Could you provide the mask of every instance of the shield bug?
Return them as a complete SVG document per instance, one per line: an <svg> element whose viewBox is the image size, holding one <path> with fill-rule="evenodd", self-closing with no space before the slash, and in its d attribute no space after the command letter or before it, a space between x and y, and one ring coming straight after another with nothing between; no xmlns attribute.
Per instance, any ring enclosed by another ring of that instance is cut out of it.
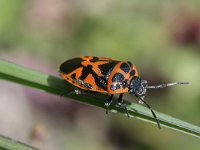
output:
<svg viewBox="0 0 200 150"><path fill-rule="evenodd" d="M141 79L135 66L131 62L127 61L120 61L108 58L101 57L87 56L83 56L71 59L64 62L60 65L60 76L65 80L82 90L90 92L96 92L109 94L111 96L105 101L106 113L107 113L109 107L112 102L113 94L120 94L118 100L118 105L124 107L128 117L129 117L128 111L126 106L123 102L122 98L124 93L132 94L139 98L139 102L146 105L151 111L156 121L159 128L160 128L160 124L158 119L151 106L144 101L147 89L165 88L166 87L181 84L190 84L187 82L180 82L170 83L153 86L149 86L146 80Z"/></svg>

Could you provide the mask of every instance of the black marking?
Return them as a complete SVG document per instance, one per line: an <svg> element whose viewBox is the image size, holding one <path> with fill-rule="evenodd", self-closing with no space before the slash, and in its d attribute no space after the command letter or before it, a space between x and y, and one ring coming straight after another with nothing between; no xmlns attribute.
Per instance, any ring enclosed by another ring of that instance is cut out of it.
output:
<svg viewBox="0 0 200 150"><path fill-rule="evenodd" d="M92 73L92 75L95 81L95 84L101 89L107 90L107 84L106 80L102 77L100 77L94 73Z"/></svg>
<svg viewBox="0 0 200 150"><path fill-rule="evenodd" d="M124 80L124 76L120 73L118 73L114 74L114 76L112 78L112 82L122 82Z"/></svg>
<svg viewBox="0 0 200 150"><path fill-rule="evenodd" d="M81 63L83 60L82 59L77 57L78 58L74 58L66 61L61 64L59 70L60 68L60 71L65 73L68 74L80 67L82 67Z"/></svg>
<svg viewBox="0 0 200 150"><path fill-rule="evenodd" d="M75 80L76 80L76 73L73 73L71 76L72 79Z"/></svg>
<svg viewBox="0 0 200 150"><path fill-rule="evenodd" d="M84 80L92 71L92 66L90 65L86 66L88 67L83 67L83 69L80 77L79 78L80 80Z"/></svg>
<svg viewBox="0 0 200 150"><path fill-rule="evenodd" d="M126 73L128 73L130 70L130 68L128 64L126 63L122 63L120 66L121 70L122 70Z"/></svg>
<svg viewBox="0 0 200 150"><path fill-rule="evenodd" d="M123 82L122 80L122 84L123 88L129 88L128 80L124 80Z"/></svg>
<svg viewBox="0 0 200 150"><path fill-rule="evenodd" d="M130 76L134 76L135 74L135 70L131 70L130 75Z"/></svg>
<svg viewBox="0 0 200 150"><path fill-rule="evenodd" d="M92 74L93 77L97 86L102 89L106 90L107 84L106 83L106 79L105 81L103 77L99 77L93 70L91 65L87 65L89 66L83 68L82 73L79 79L82 80L83 80L90 74Z"/></svg>
<svg viewBox="0 0 200 150"><path fill-rule="evenodd" d="M87 65L89 66L83 68L82 73L79 79L82 80L84 80L90 73L92 75L95 81L95 84L101 89L107 90L105 89L107 89L107 85L106 81L103 77L99 77L93 70L92 66L91 65ZM88 85L90 86L87 86L87 88L91 86L92 88L92 85Z"/></svg>
<svg viewBox="0 0 200 150"><path fill-rule="evenodd" d="M95 62L99 61L99 58L98 57L94 57L89 61L91 62Z"/></svg>
<svg viewBox="0 0 200 150"><path fill-rule="evenodd" d="M111 90L114 91L121 88L120 84L112 84L110 87Z"/></svg>
<svg viewBox="0 0 200 150"><path fill-rule="evenodd" d="M111 61L105 64L101 65L98 66L101 71L101 72L106 80L107 80L111 72L116 65L119 61Z"/></svg>

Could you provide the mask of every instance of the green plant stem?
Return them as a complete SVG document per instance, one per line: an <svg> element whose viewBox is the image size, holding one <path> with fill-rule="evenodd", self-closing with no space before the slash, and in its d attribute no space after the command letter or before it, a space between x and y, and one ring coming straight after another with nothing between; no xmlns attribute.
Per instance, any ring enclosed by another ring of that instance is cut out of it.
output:
<svg viewBox="0 0 200 150"><path fill-rule="evenodd" d="M4 136L2 135L0 135L0 149L3 150L39 150L35 148L20 142Z"/></svg>
<svg viewBox="0 0 200 150"><path fill-rule="evenodd" d="M63 80L57 77L36 71L32 70L31 69L2 60L0 60L0 78L6 80L18 83L24 85L32 87L38 89L43 90L47 92L55 94L61 96L59 95L65 94L62 96L67 97L80 102L85 103L99 107L105 108L104 104L105 100L105 99L109 97L107 95L99 94L89 94L77 95L73 92L67 95L67 91L71 91L74 87ZM194 125L167 115L155 111L159 121L160 121L161 125L172 129L192 135L198 137L200 137L200 127ZM135 103L131 103L127 101L124 102L129 106L127 106L130 116L150 122L155 123L155 120L152 115L150 110L147 108L141 105ZM121 113L126 114L123 108L119 107L118 105L112 104L110 108L112 112L117 112ZM113 99L116 100L116 98Z"/></svg>

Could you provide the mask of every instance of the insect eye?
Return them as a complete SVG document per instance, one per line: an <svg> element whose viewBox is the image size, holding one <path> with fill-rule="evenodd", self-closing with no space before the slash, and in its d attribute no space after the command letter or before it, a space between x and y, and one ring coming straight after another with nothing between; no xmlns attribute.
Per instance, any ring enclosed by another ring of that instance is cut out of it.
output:
<svg viewBox="0 0 200 150"><path fill-rule="evenodd" d="M142 80L141 84L143 88L144 87L147 87L148 84L146 80Z"/></svg>
<svg viewBox="0 0 200 150"><path fill-rule="evenodd" d="M143 93L143 88L141 86L137 91L138 96L139 95L142 95Z"/></svg>
<svg viewBox="0 0 200 150"><path fill-rule="evenodd" d="M142 89L144 88L140 88L140 93L142 94L144 90Z"/></svg>

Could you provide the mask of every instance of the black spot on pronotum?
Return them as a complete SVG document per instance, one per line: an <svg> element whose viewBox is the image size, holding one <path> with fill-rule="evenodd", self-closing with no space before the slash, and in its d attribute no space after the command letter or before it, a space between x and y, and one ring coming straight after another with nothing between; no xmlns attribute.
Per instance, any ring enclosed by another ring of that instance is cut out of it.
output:
<svg viewBox="0 0 200 150"><path fill-rule="evenodd" d="M131 70L130 75L130 76L134 76L135 72L135 70Z"/></svg>
<svg viewBox="0 0 200 150"><path fill-rule="evenodd" d="M122 63L120 66L121 70L122 70L126 73L128 73L130 69L129 65L125 63Z"/></svg>
<svg viewBox="0 0 200 150"><path fill-rule="evenodd" d="M112 82L122 82L124 80L124 76L120 73L118 73L114 74L114 76L112 78Z"/></svg>

